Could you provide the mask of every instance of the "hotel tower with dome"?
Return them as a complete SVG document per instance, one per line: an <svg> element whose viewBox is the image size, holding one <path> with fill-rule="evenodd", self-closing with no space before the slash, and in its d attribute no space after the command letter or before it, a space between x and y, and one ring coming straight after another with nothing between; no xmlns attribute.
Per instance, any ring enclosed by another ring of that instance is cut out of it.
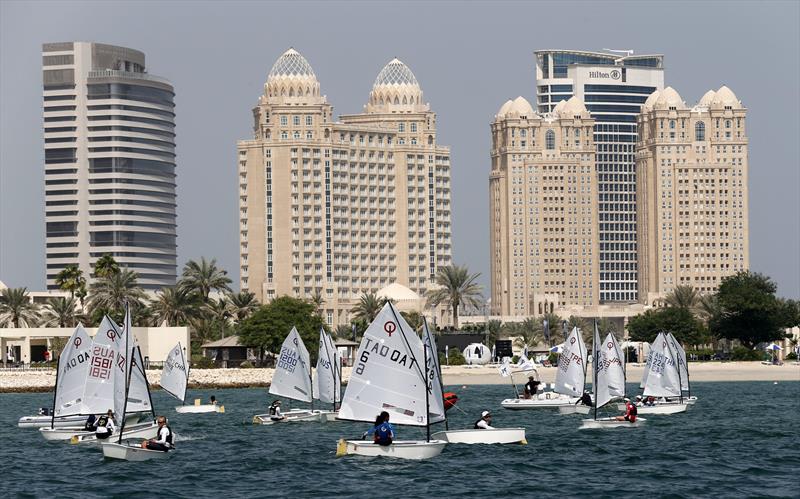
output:
<svg viewBox="0 0 800 499"><path fill-rule="evenodd" d="M424 101L422 90L411 69L398 59L392 59L378 74L362 113L334 117L333 107L321 92L320 83L310 64L297 50L290 48L273 65L253 113L253 137L238 142L237 168L239 179L240 289L252 292L262 303L284 295L306 299L322 297L321 314L329 325L350 324L350 312L365 292L401 301L406 309L424 312L424 295L433 284L438 267L451 265L450 148L437 144L436 115ZM445 310L437 320L447 320Z"/></svg>

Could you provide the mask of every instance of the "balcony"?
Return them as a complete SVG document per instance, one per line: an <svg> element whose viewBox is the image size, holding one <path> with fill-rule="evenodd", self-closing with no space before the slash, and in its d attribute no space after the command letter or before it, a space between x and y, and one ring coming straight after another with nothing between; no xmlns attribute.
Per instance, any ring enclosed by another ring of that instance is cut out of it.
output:
<svg viewBox="0 0 800 499"><path fill-rule="evenodd" d="M88 72L88 79L101 78L115 78L138 79L156 82L172 86L170 81L164 78L152 75L148 73L140 73L117 70L94 70Z"/></svg>

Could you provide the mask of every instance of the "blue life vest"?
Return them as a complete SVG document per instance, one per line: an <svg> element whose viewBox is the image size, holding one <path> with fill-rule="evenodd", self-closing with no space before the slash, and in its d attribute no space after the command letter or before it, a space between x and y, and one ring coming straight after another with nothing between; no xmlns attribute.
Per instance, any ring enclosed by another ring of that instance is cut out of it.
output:
<svg viewBox="0 0 800 499"><path fill-rule="evenodd" d="M392 431L391 427L388 423L384 422L375 429L375 442L381 445L388 445L392 443Z"/></svg>

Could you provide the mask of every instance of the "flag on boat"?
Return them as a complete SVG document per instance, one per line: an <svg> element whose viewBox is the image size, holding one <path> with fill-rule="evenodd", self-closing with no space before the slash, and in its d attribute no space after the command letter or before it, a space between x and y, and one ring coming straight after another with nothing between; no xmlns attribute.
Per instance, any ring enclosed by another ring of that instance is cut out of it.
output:
<svg viewBox="0 0 800 499"><path fill-rule="evenodd" d="M510 360L506 357L503 362L499 368L499 372L502 377L509 377L511 374L511 369L509 361Z"/></svg>

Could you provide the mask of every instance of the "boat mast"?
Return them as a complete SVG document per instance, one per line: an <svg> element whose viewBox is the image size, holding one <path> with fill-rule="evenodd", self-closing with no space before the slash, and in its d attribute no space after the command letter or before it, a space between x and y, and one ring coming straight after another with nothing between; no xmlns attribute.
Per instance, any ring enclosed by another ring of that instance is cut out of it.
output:
<svg viewBox="0 0 800 499"><path fill-rule="evenodd" d="M186 363L186 358L183 352L183 348L179 341L178 344L182 359L183 364L186 368L186 381L185 385L183 398L182 405L185 405L186 396L188 391L188 383L190 368L190 363Z"/></svg>
<svg viewBox="0 0 800 499"><path fill-rule="evenodd" d="M446 416L446 410L444 407L444 395L443 380L442 373L437 351L433 351L432 344L430 349L432 350L431 357L438 375L440 391L441 392L443 405L442 407L445 412L445 414L443 414L446 430L449 430L449 426L448 421ZM427 321L425 317L423 317L424 326L429 336L431 335L430 331L427 325Z"/></svg>
<svg viewBox="0 0 800 499"><path fill-rule="evenodd" d="M682 381L680 365L680 360L674 355L678 352L673 352L672 344L672 340L677 341L671 333L668 333L669 337L665 335L667 349L668 349L673 360L673 364L677 372L679 384L678 383L679 393L679 400L681 404L683 403L682 392L683 394L682 385Z"/></svg>
<svg viewBox="0 0 800 499"><path fill-rule="evenodd" d="M128 396L129 391L131 374L133 366L133 359L130 358L131 354L131 351L128 347L128 338L131 333L127 329L129 325L127 320L123 319L124 324L122 329L125 330L125 344L126 362L129 362L129 367L126 371L125 389L125 393L119 434L118 443L122 444L122 436L124 429L126 417ZM125 316L128 317L129 310L127 301L125 304Z"/></svg>
<svg viewBox="0 0 800 499"><path fill-rule="evenodd" d="M141 368L142 373L145 380L145 385L148 392L148 396L151 408L151 412L154 419L156 418L154 407L152 400L152 395L150 389L149 381L147 379L145 367L143 364ZM136 348L139 354L139 359L143 359L141 352L140 346L138 344Z"/></svg>
<svg viewBox="0 0 800 499"><path fill-rule="evenodd" d="M60 364L61 356L59 356L57 363L57 368L55 385L54 390L52 411L51 418L51 429L55 428L54 427L55 412L57 395L58 385L58 381L60 368Z"/></svg>
<svg viewBox="0 0 800 499"><path fill-rule="evenodd" d="M426 417L426 441L430 442L430 414L429 395L427 375L426 376L425 385ZM428 345L423 342L423 348L425 368L425 373L428 373Z"/></svg>

